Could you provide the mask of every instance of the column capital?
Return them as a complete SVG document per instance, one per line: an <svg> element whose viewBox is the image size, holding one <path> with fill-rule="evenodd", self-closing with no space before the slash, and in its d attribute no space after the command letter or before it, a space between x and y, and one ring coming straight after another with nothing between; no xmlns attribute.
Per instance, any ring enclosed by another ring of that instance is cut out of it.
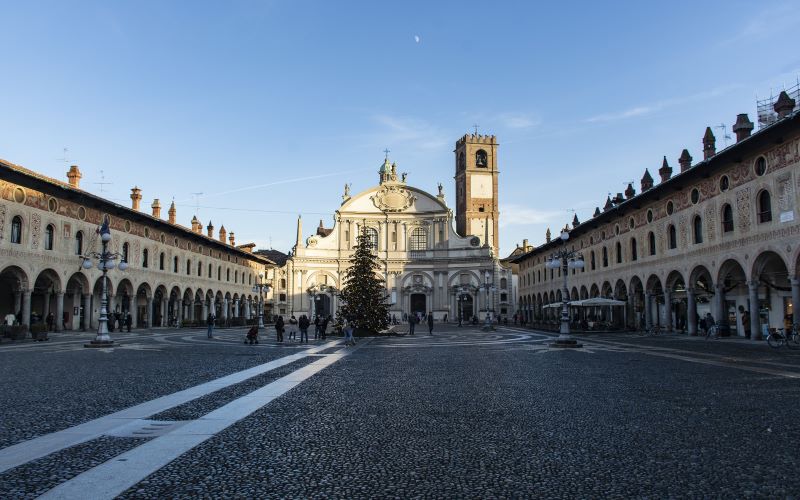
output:
<svg viewBox="0 0 800 500"><path fill-rule="evenodd" d="M794 278L790 278L790 281L791 285L800 285L800 278L796 277L792 277Z"/></svg>
<svg viewBox="0 0 800 500"><path fill-rule="evenodd" d="M748 282L748 287L751 289L757 289L759 285L759 282L755 280L753 280Z"/></svg>
<svg viewBox="0 0 800 500"><path fill-rule="evenodd" d="M65 294L66 293L62 291L59 291L55 292L55 295L58 296L64 296Z"/></svg>

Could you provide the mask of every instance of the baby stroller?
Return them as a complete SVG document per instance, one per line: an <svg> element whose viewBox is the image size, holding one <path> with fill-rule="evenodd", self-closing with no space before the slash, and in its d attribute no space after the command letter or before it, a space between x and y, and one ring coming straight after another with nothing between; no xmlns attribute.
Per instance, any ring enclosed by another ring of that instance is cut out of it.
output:
<svg viewBox="0 0 800 500"><path fill-rule="evenodd" d="M245 344L258 344L258 326L254 325L247 332L245 340Z"/></svg>

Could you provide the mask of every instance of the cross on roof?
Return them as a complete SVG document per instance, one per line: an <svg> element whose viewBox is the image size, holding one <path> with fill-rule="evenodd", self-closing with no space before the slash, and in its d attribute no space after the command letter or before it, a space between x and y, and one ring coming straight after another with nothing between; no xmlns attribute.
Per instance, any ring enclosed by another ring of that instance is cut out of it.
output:
<svg viewBox="0 0 800 500"><path fill-rule="evenodd" d="M478 129L479 125L477 124L473 124L474 131L475 131L474 135L478 135Z"/></svg>
<svg viewBox="0 0 800 500"><path fill-rule="evenodd" d="M390 151L388 148L384 149L383 151L385 154L385 159L388 159L388 155Z"/></svg>

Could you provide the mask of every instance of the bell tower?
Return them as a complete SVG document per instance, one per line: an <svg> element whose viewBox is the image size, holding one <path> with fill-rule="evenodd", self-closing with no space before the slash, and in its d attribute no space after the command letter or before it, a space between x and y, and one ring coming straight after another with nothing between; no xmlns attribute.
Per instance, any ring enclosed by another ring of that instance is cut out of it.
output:
<svg viewBox="0 0 800 500"><path fill-rule="evenodd" d="M456 142L455 153L456 170L455 174L456 196L456 231L462 236L474 235L480 238L481 244L492 247L496 256L499 248L498 231L499 211L498 202L497 138L493 135L466 134Z"/></svg>

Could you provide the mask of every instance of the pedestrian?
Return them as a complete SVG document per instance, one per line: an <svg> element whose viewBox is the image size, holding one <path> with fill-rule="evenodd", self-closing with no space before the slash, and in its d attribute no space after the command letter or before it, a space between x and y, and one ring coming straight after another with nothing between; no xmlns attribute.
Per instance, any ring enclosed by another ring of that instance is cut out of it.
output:
<svg viewBox="0 0 800 500"><path fill-rule="evenodd" d="M258 327L256 323L247 331L246 338L245 342L251 345L258 344Z"/></svg>
<svg viewBox="0 0 800 500"><path fill-rule="evenodd" d="M288 331L289 335L289 340L292 341L292 340L296 341L296 336L298 321L293 314L292 316L291 314L289 321Z"/></svg>
<svg viewBox="0 0 800 500"><path fill-rule="evenodd" d="M448 319L448 315L449 314L445 313L443 318L443 322L446 323L447 323Z"/></svg>
<svg viewBox="0 0 800 500"><path fill-rule="evenodd" d="M53 312L49 312L46 318L47 331L49 332L53 330L54 318Z"/></svg>
<svg viewBox="0 0 800 500"><path fill-rule="evenodd" d="M214 314L210 312L207 317L207 338L210 338L209 339L213 338L213 332L215 321L216 318Z"/></svg>
<svg viewBox="0 0 800 500"><path fill-rule="evenodd" d="M277 339L277 341L283 343L284 321L281 314L276 318L275 324Z"/></svg>
<svg viewBox="0 0 800 500"><path fill-rule="evenodd" d="M739 306L739 310L741 315L745 337L749 339L751 336L751 332L750 315L749 311L744 310L743 306Z"/></svg>
<svg viewBox="0 0 800 500"><path fill-rule="evenodd" d="M132 316L129 311L126 315L125 319L125 323L127 330L127 332L131 332L132 322Z"/></svg>
<svg viewBox="0 0 800 500"><path fill-rule="evenodd" d="M344 341L345 346L351 345L355 345L355 341L353 335L353 327L349 322L345 321L343 331L345 336Z"/></svg>
<svg viewBox="0 0 800 500"><path fill-rule="evenodd" d="M320 338L321 332L321 321L319 317L319 315L316 315L314 319L315 331L314 335L314 339L317 340Z"/></svg>
<svg viewBox="0 0 800 500"><path fill-rule="evenodd" d="M705 322L707 330L708 329L712 328L716 324L714 319L710 312L707 312L705 318Z"/></svg>
<svg viewBox="0 0 800 500"><path fill-rule="evenodd" d="M409 314L408 316L409 332L410 335L415 335L415 325L417 321L417 319L416 314Z"/></svg>
<svg viewBox="0 0 800 500"><path fill-rule="evenodd" d="M301 315L300 320L299 318L298 324L300 331L300 342L308 343L308 329L310 325L310 322L306 315Z"/></svg>
<svg viewBox="0 0 800 500"><path fill-rule="evenodd" d="M432 335L433 330L434 322L433 314L432 313L428 315L427 323L428 325L429 335Z"/></svg>
<svg viewBox="0 0 800 500"><path fill-rule="evenodd" d="M323 340L326 339L327 335L327 329L331 316L329 315L322 321L321 328L321 337Z"/></svg>

